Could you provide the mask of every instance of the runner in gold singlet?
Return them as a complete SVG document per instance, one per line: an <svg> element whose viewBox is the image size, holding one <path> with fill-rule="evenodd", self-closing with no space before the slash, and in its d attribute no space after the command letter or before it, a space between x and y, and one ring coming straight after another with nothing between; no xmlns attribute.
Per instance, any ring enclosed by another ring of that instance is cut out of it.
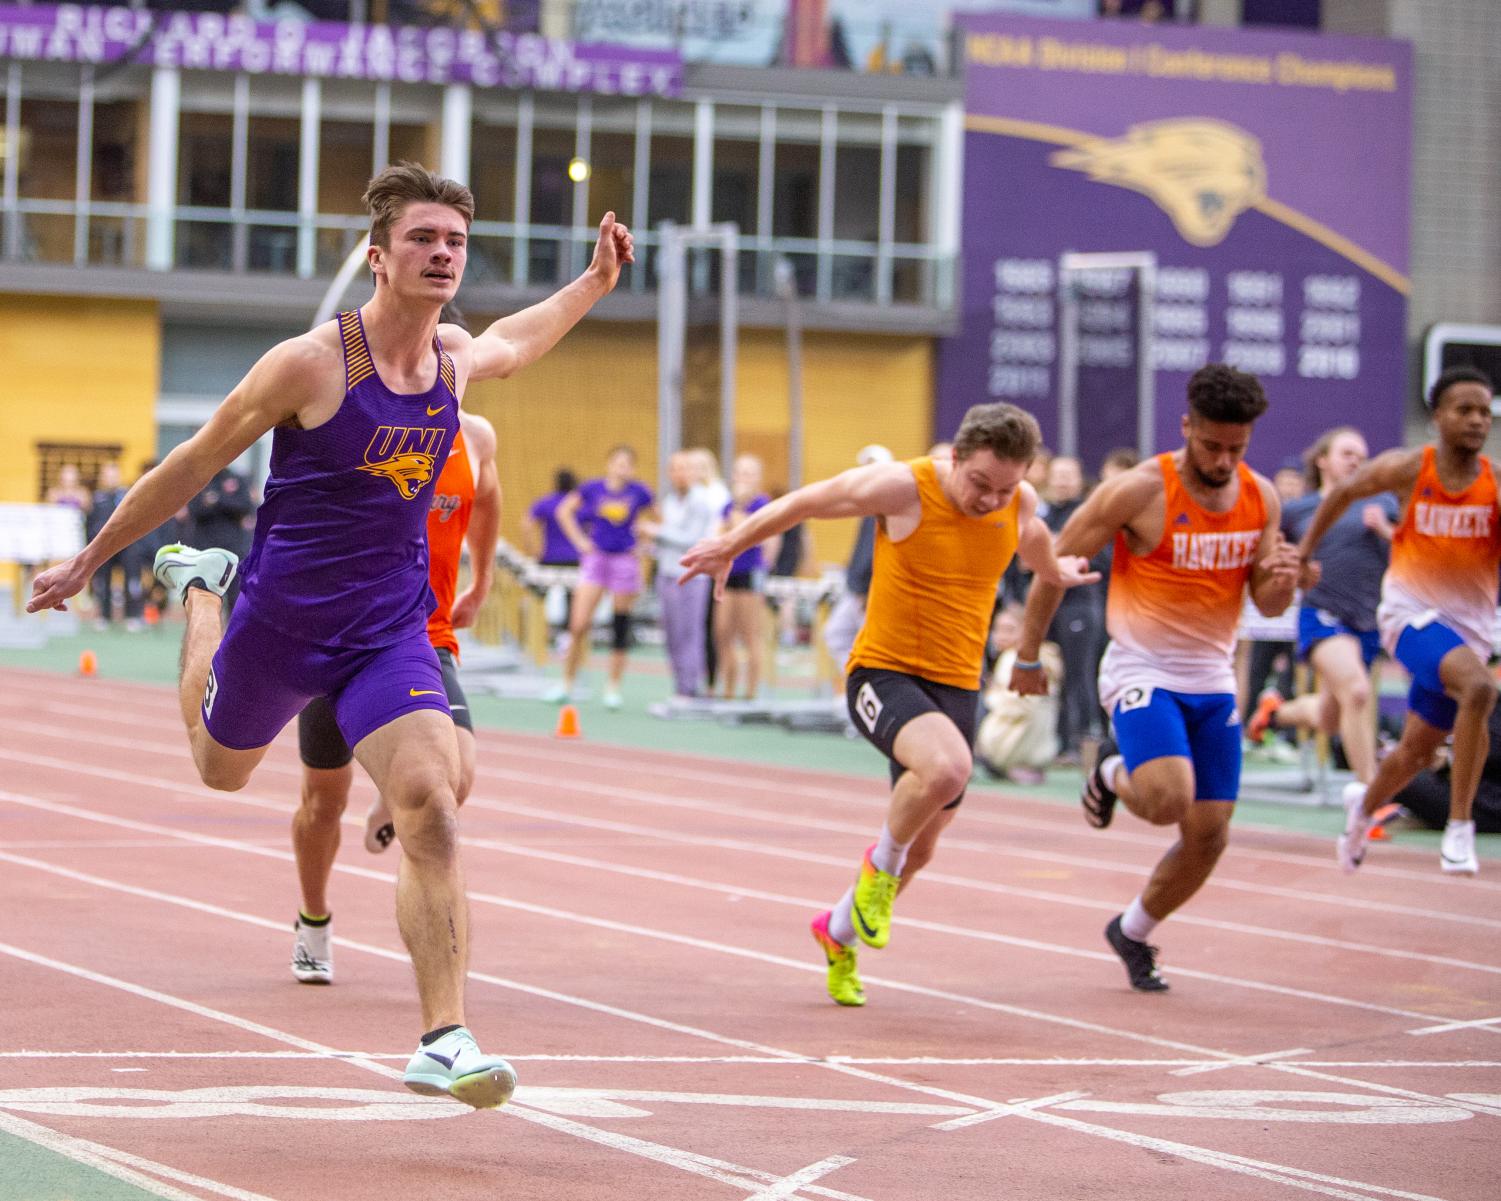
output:
<svg viewBox="0 0 1501 1201"><path fill-rule="evenodd" d="M1050 533L1036 514L1037 496L1023 478L1041 440L1035 419L1013 405L991 404L971 407L956 435L952 459L925 458L859 467L774 500L726 535L703 541L684 556L685 580L701 574L714 576L720 589L737 553L808 518L876 516L879 520L866 622L851 654L846 689L852 718L864 736L890 759L893 785L887 820L877 841L864 855L854 883L834 907L813 919L812 932L828 960L828 993L839 1004L857 1006L866 1000L856 970L856 942L880 948L889 939L893 899L928 861L964 794L972 769L972 748L985 643L1001 576L1015 553L1042 579L1064 587L1095 581L1083 560L1055 558Z"/></svg>

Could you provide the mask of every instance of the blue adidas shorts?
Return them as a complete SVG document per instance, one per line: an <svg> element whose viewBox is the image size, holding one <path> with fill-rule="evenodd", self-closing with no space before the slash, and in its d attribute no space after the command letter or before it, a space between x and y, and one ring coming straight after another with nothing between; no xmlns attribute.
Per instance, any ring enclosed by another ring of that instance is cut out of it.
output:
<svg viewBox="0 0 1501 1201"><path fill-rule="evenodd" d="M1238 795L1242 757L1240 716L1234 693L1184 693L1143 685L1126 689L1113 708L1112 723L1118 748L1129 772L1152 759L1172 756L1188 758L1193 766L1196 800L1235 801Z"/></svg>
<svg viewBox="0 0 1501 1201"><path fill-rule="evenodd" d="M1370 668L1381 649L1379 631L1374 629L1366 631L1357 630L1347 625L1332 613L1312 606L1301 606L1298 613L1297 652L1301 659L1307 660L1313 648L1325 639L1338 635L1346 635L1358 640L1365 668Z"/></svg>
<svg viewBox="0 0 1501 1201"><path fill-rule="evenodd" d="M1440 662L1454 648L1465 644L1463 638L1450 627L1439 621L1430 619L1425 622L1409 624L1398 637L1395 648L1397 659L1412 677L1408 699L1409 709L1438 730L1451 731L1457 715L1457 703L1447 695L1439 673Z"/></svg>

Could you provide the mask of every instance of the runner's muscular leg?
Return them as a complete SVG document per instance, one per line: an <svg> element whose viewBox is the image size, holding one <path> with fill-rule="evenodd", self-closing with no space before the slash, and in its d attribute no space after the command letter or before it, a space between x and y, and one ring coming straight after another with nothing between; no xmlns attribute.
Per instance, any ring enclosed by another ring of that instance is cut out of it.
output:
<svg viewBox="0 0 1501 1201"><path fill-rule="evenodd" d="M1363 808L1368 816L1387 803L1421 771L1429 767L1436 753L1447 739L1448 733L1432 725L1416 713L1409 711L1399 743L1381 761L1367 789Z"/></svg>
<svg viewBox="0 0 1501 1201"><path fill-rule="evenodd" d="M453 720L433 709L405 713L363 738L354 749L355 756L371 776L391 812L402 850L397 889L397 923L412 959L426 1030L464 1022L464 985L468 959L468 914L460 859L455 790L460 772Z"/></svg>
<svg viewBox="0 0 1501 1201"><path fill-rule="evenodd" d="M1233 801L1195 801L1180 826L1180 839L1158 863L1142 895L1142 906L1152 918L1161 921L1189 900L1209 877L1228 843L1228 831L1234 808Z"/></svg>
<svg viewBox="0 0 1501 1201"><path fill-rule="evenodd" d="M958 813L958 809L940 809L923 828L908 851L898 887L898 895L907 888L916 874L931 861L940 836Z"/></svg>
<svg viewBox="0 0 1501 1201"><path fill-rule="evenodd" d="M1375 773L1375 732L1374 695L1359 643L1355 638L1341 634L1321 640L1312 650L1310 658L1336 703L1338 715L1338 727L1347 760L1358 781L1369 782Z"/></svg>
<svg viewBox="0 0 1501 1201"><path fill-rule="evenodd" d="M204 784L215 790L237 791L247 783L253 770L265 755L267 747L239 750L226 747L216 741L204 726L202 706L212 661L223 635L222 602L220 597L201 588L189 588L184 603L186 621L180 658L179 701L195 765Z"/></svg>
<svg viewBox="0 0 1501 1201"><path fill-rule="evenodd" d="M1489 749L1489 718L1497 699L1496 685L1486 665L1467 647L1460 646L1449 651L1440 663L1439 674L1447 692L1458 704L1453 733L1453 754L1450 783L1451 796L1449 817L1451 821L1467 821L1471 819L1473 803Z"/></svg>
<svg viewBox="0 0 1501 1201"><path fill-rule="evenodd" d="M1180 824L1187 819L1194 805L1195 779L1191 759L1173 754L1149 760L1130 772L1121 764L1112 785L1122 801L1133 814L1154 825Z"/></svg>
<svg viewBox="0 0 1501 1201"><path fill-rule="evenodd" d="M906 723L897 734L893 744L893 757L905 770L892 790L887 822L893 839L908 845L915 841L934 816L964 791L970 778L973 763L971 749L956 725L943 713L931 711L919 715Z"/></svg>
<svg viewBox="0 0 1501 1201"><path fill-rule="evenodd" d="M313 917L328 915L327 885L340 843L340 820L346 807L353 779L352 763L338 768L326 769L303 767L301 803L292 820L292 840L302 896L302 912Z"/></svg>

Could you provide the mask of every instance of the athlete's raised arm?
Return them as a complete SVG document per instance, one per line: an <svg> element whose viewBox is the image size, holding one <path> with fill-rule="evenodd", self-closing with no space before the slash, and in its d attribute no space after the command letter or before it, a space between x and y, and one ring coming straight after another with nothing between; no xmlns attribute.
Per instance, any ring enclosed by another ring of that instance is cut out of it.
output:
<svg viewBox="0 0 1501 1201"><path fill-rule="evenodd" d="M1298 558L1306 574L1318 572L1313 560L1320 541L1354 500L1386 492L1393 492L1404 502L1415 482L1422 462L1422 452L1420 448L1389 450L1367 461L1344 481L1333 486L1321 502L1298 547Z"/></svg>
<svg viewBox="0 0 1501 1201"><path fill-rule="evenodd" d="M498 320L479 334L471 337L455 325L441 328L445 346L452 349L462 379L475 380L506 378L543 356L590 311L594 304L614 288L624 265L635 261L633 237L625 225L616 221L614 211L605 213L591 263L579 277L539 303Z"/></svg>
<svg viewBox="0 0 1501 1201"><path fill-rule="evenodd" d="M492 585L502 504L502 496L495 460L497 442L494 428L487 419L464 411L460 416L462 432L472 461L477 469L474 497L465 538L469 551L471 567L471 583L455 600L451 610L451 622L455 629L470 628Z"/></svg>
<svg viewBox="0 0 1501 1201"><path fill-rule="evenodd" d="M297 419L300 411L319 400L319 387L332 369L342 385L342 364L336 342L314 332L279 344L265 354L192 437L175 447L158 465L135 483L102 529L77 555L35 576L28 613L48 608L66 609L65 601L82 590L97 569L117 552L161 525L207 485L211 479L273 427Z"/></svg>
<svg viewBox="0 0 1501 1201"><path fill-rule="evenodd" d="M917 484L910 465L894 462L853 468L833 477L801 487L768 504L730 530L699 542L680 559L685 570L680 583L700 575L712 576L716 582L716 595L722 595L724 583L734 558L743 551L807 519L895 515L920 504Z"/></svg>
<svg viewBox="0 0 1501 1201"><path fill-rule="evenodd" d="M1148 462L1099 485L1068 521L1053 543L1053 554L1060 559L1077 555L1087 561L1141 516L1153 499L1162 493L1162 477L1155 463ZM1066 587L1037 575L1029 590L1017 654L1018 664L1040 664L1040 648ZM1018 693L1040 695L1047 693L1046 677L1039 667L1020 667L1013 672L1011 688Z"/></svg>

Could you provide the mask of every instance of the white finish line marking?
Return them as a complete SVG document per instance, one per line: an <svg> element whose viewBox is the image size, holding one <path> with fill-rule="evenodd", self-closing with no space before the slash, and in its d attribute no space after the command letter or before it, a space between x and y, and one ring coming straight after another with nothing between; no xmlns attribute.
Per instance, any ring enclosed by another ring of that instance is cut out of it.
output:
<svg viewBox="0 0 1501 1201"><path fill-rule="evenodd" d="M1418 1036L1457 1031L1468 1029L1491 1029L1501 1022L1501 1016L1469 1021L1458 1021L1407 1031L1411 1035Z"/></svg>
<svg viewBox="0 0 1501 1201"><path fill-rule="evenodd" d="M783 1178L767 1188L749 1196L745 1201L784 1201L793 1197L804 1186L842 1167L855 1162L854 1158L839 1155L835 1155L808 1166L789 1176Z"/></svg>
<svg viewBox="0 0 1501 1201"><path fill-rule="evenodd" d="M1237 1059L1195 1065L1178 1069L1169 1074L1177 1076L1186 1076L1238 1066L1258 1066L1277 1060L1281 1060L1313 1053L1310 1048L1298 1048L1282 1051L1242 1057Z"/></svg>
<svg viewBox="0 0 1501 1201"><path fill-rule="evenodd" d="M1055 1104L1088 1096L1087 1092L1073 1091L1033 1100L1023 1100L1010 1102L1004 1106L991 1109L961 1117L936 1125L934 1129L942 1131L952 1131Z"/></svg>

